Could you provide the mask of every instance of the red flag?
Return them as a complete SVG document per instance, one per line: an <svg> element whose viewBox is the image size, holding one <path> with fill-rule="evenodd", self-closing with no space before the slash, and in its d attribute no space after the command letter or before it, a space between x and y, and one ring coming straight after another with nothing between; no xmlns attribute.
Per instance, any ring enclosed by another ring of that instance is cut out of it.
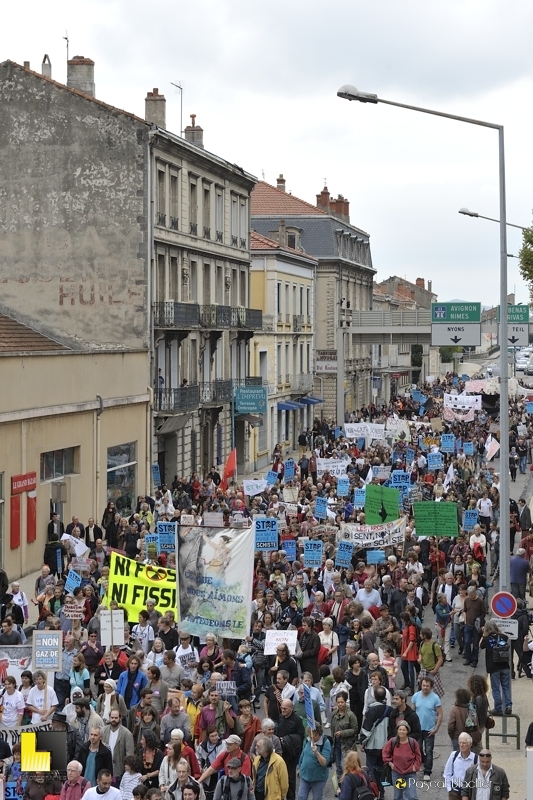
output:
<svg viewBox="0 0 533 800"><path fill-rule="evenodd" d="M224 469L223 476L220 485L221 491L226 491L228 483L228 479L233 476L236 472L237 468L237 452L235 447L228 455Z"/></svg>

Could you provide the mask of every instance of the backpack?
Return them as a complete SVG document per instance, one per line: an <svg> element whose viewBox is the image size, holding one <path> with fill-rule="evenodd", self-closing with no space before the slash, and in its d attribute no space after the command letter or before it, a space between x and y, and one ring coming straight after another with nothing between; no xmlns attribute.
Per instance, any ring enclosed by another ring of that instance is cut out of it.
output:
<svg viewBox="0 0 533 800"><path fill-rule="evenodd" d="M414 744L414 739L410 737L408 737L408 741L411 749L414 754L416 751ZM392 745L392 749L394 749L398 744L398 737L394 736L392 740L393 744Z"/></svg>
<svg viewBox="0 0 533 800"><path fill-rule="evenodd" d="M467 714L465 720L465 729L468 731L476 731L478 728L478 718L477 711L474 701L469 701Z"/></svg>
<svg viewBox="0 0 533 800"><path fill-rule="evenodd" d="M353 784L352 775L349 773L346 777L350 778L350 782L352 785L352 800L374 800L375 796L373 789L369 785L367 776L363 772L359 773L364 780L364 784L356 788ZM379 791L378 794L379 797Z"/></svg>
<svg viewBox="0 0 533 800"><path fill-rule="evenodd" d="M491 648L493 664L498 664L505 665L509 669L511 647L509 642L499 635L495 640L491 640L489 643ZM494 641L494 644L491 642Z"/></svg>
<svg viewBox="0 0 533 800"><path fill-rule="evenodd" d="M424 585L422 588L422 605L426 607L429 603L430 596L428 590Z"/></svg>

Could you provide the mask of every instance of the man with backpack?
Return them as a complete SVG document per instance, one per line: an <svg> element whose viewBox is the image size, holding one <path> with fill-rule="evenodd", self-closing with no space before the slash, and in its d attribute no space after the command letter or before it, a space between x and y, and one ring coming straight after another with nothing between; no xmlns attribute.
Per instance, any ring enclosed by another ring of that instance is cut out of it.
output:
<svg viewBox="0 0 533 800"><path fill-rule="evenodd" d="M214 794L214 800L254 800L254 795L251 778L247 775L243 775L241 771L242 766L240 759L236 757L231 757L227 763L227 775L222 778L217 784Z"/></svg>
<svg viewBox="0 0 533 800"><path fill-rule="evenodd" d="M443 774L448 792L448 800L461 800L462 788L467 770L478 762L478 755L472 752L472 738L468 733L464 732L458 736L459 749L451 753L446 763Z"/></svg>
<svg viewBox="0 0 533 800"><path fill-rule="evenodd" d="M494 700L494 708L490 714L502 716L502 700L505 700L505 715L512 715L511 680L510 662L511 652L511 647L507 636L500 631L496 623L491 620L484 625L483 636L480 643L480 648L485 649L486 671L490 677L491 689Z"/></svg>
<svg viewBox="0 0 533 800"><path fill-rule="evenodd" d="M383 764L382 751L388 739L389 717L393 709L386 705L386 691L383 686L379 686L374 689L374 701L369 706L363 720L359 738L361 744L365 752L366 764L378 787L380 800L384 800L384 788L382 783L383 775Z"/></svg>

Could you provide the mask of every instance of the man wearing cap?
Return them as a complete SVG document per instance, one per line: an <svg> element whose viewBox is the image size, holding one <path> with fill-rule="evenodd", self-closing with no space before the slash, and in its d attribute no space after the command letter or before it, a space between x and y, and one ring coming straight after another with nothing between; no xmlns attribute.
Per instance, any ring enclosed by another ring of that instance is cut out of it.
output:
<svg viewBox="0 0 533 800"><path fill-rule="evenodd" d="M191 634L182 631L179 635L180 645L174 649L176 656L176 663L180 664L184 672L185 677L194 679L196 675L196 670L199 660L199 655L197 650L191 643ZM162 676L165 681L167 679Z"/></svg>
<svg viewBox="0 0 533 800"><path fill-rule="evenodd" d="M254 800L254 795L251 778L243 774L240 759L233 756L227 763L227 775L217 783L214 794L213 800L244 800ZM249 760L249 756L245 757ZM184 800L186 799L184 794Z"/></svg>
<svg viewBox="0 0 533 800"><path fill-rule="evenodd" d="M102 731L104 727L103 720L94 710L91 706L88 697L77 697L72 701L75 708L75 717L72 722L72 726L79 731L84 741L87 740L89 732L93 727L97 727Z"/></svg>
<svg viewBox="0 0 533 800"><path fill-rule="evenodd" d="M241 750L241 738L234 734L232 734L225 739L226 746L226 750L220 753L213 762L211 766L204 770L198 781L202 783L212 775L220 770L224 770L225 774L228 775L229 761L237 760L241 768L241 774L251 777L251 764L250 757Z"/></svg>
<svg viewBox="0 0 533 800"><path fill-rule="evenodd" d="M109 724L104 727L102 737L103 743L108 746L112 754L113 768L113 775L116 785L119 785L124 772L124 757L135 755L135 750L133 736L131 732L121 724L121 718L120 713L117 709L112 709L109 718Z"/></svg>
<svg viewBox="0 0 533 800"><path fill-rule="evenodd" d="M526 594L526 586L529 580L530 568L529 562L526 558L526 551L523 547L519 547L515 555L510 560L510 576L511 592L515 598L525 600Z"/></svg>
<svg viewBox="0 0 533 800"><path fill-rule="evenodd" d="M492 754L486 747L480 751L478 763L471 766L467 769L461 792L461 800L477 800L482 797L488 800L508 800L510 792L509 782L505 771L492 763Z"/></svg>

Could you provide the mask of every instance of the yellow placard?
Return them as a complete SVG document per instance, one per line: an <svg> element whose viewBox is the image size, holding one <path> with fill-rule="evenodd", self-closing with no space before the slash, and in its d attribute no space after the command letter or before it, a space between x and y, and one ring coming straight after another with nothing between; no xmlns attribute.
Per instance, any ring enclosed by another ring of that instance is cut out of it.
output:
<svg viewBox="0 0 533 800"><path fill-rule="evenodd" d="M146 609L146 604L149 599L153 599L157 610L163 613L167 611L173 611L178 619L176 571L160 567L156 565L146 565L112 551L110 559L110 570L107 596L107 607L114 599L121 608L127 610L129 621L136 621L139 612Z"/></svg>

